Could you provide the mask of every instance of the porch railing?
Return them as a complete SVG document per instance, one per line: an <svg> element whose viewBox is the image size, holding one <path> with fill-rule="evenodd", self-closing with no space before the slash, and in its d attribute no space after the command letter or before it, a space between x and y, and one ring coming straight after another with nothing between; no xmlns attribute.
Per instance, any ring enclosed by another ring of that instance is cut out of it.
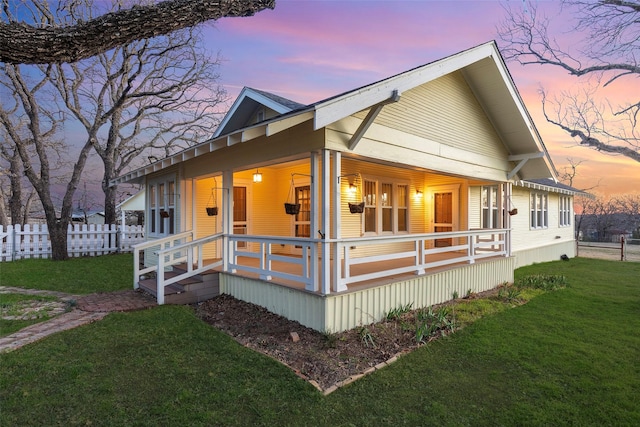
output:
<svg viewBox="0 0 640 427"><path fill-rule="evenodd" d="M357 282L381 278L387 276L405 273L425 274L426 270L455 264L464 263L472 264L483 258L507 255L507 229L464 231L431 233L403 236L387 236L347 239L341 239L337 241L337 250L341 255L344 263L336 263L337 291L346 290L346 285ZM383 250L375 255L353 256L352 254L362 246L395 247L403 248L392 252ZM385 261L400 260L413 261L394 268L385 268ZM367 273L354 274L354 266L368 264ZM381 266L376 270L376 265Z"/></svg>
<svg viewBox="0 0 640 427"><path fill-rule="evenodd" d="M243 271L258 274L261 279L270 281L274 277L295 281L304 284L307 290L329 289L320 286L318 245L323 243L332 244L334 254L340 254L341 262L333 263L334 291L344 291L348 284L404 273L424 274L429 269L462 263L472 264L483 258L507 255L507 229L493 229L450 232L417 234L402 236L385 236L327 240L244 235L229 235L232 251L229 267L233 272ZM297 256L274 253L282 250L282 246L297 247L301 255ZM397 260L397 265L389 269L387 261ZM252 263L241 261L239 257L256 260ZM355 271L359 265L365 266L359 274ZM369 247L370 251L362 251L363 246ZM275 262L281 263L278 268L274 268ZM369 255L360 255L364 253L376 253Z"/></svg>
<svg viewBox="0 0 640 427"><path fill-rule="evenodd" d="M221 267L233 273L242 272L257 274L263 281L278 278L303 284L307 290L316 291L330 288L320 285L320 271L330 271L320 265L331 260L321 260L319 245L331 244L334 259L338 258L342 262L333 262L332 277L322 278L333 282L332 291L345 291L349 284L405 273L425 274L428 269L463 263L472 264L481 259L508 255L508 229L480 230L417 234L401 236L385 236L342 239L313 239L233 234L225 235L221 233L194 240L191 231L148 242L134 246L134 281L136 289L141 275L154 272L157 278L157 299L159 304L164 304L164 287L211 269ZM222 248L229 247L229 254L222 254L222 259L204 260L204 247L219 240L223 241ZM153 249L157 259L155 265L140 268L140 255L145 249ZM184 273L168 278L162 273L174 264L186 264Z"/></svg>
<svg viewBox="0 0 640 427"><path fill-rule="evenodd" d="M321 240L301 238L289 238L269 236L235 235L228 235L231 244L232 252L229 263L229 268L232 272L243 271L258 274L261 279L270 281L274 277L303 283L306 289L314 289L318 279L318 263L310 261L318 259L318 244ZM292 256L276 253L275 249L279 249L285 246L294 247L296 251L300 252L300 256ZM240 262L241 257L257 260L256 266ZM288 268L275 269L273 265L277 262L284 263Z"/></svg>

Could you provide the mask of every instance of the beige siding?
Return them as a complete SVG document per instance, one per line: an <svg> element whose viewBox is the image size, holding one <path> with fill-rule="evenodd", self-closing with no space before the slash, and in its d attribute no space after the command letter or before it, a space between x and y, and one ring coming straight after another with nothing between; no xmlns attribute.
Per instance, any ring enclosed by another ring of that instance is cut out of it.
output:
<svg viewBox="0 0 640 427"><path fill-rule="evenodd" d="M265 307L272 312L299 322L303 325L322 332L338 332L382 320L387 312L402 305L412 304L415 309L451 300L455 291L461 297L469 291L478 292L489 290L505 282L513 282L513 272L514 258L502 258L435 273L376 287L339 294L322 296L258 280L224 274L220 276L221 293L229 294L239 299Z"/></svg>
<svg viewBox="0 0 640 427"><path fill-rule="evenodd" d="M516 260L515 268L517 268L537 263L560 260L562 255L567 255L570 259L576 256L576 241L563 241L563 242L516 251L512 252Z"/></svg>
<svg viewBox="0 0 640 427"><path fill-rule="evenodd" d="M243 170L247 165L281 160L283 156L308 157L309 152L323 148L324 142L324 130L313 131L311 120L268 137L262 136L244 142L236 142L232 145L198 157L188 161L185 166L185 174L187 178L205 176L221 172L225 170Z"/></svg>
<svg viewBox="0 0 640 427"><path fill-rule="evenodd" d="M481 186L473 186L469 188L469 229L477 229L482 228L482 217L481 194Z"/></svg>
<svg viewBox="0 0 640 427"><path fill-rule="evenodd" d="M195 238L198 239L222 232L222 200L223 202L222 192L219 188L223 186L222 179L219 175L218 177L212 177L196 180L195 209L196 225L195 229L196 233ZM204 259L220 258L220 249L218 243L208 245L204 250ZM206 207L214 207L218 206L218 215L214 216L209 216L206 211Z"/></svg>
<svg viewBox="0 0 640 427"><path fill-rule="evenodd" d="M548 193L548 228L544 229L530 229L530 198L531 190L520 187L513 187L512 203L518 210L518 214L511 217L512 225L512 252L516 252L563 243L570 242L572 245L574 241L574 234L573 217L571 226L559 227L559 193Z"/></svg>
<svg viewBox="0 0 640 427"><path fill-rule="evenodd" d="M403 93L399 102L386 105L353 152L365 156L408 165L421 167L456 175L498 181L502 181L510 168L507 151L497 133L460 73L454 73ZM368 112L364 111L334 123L327 128L327 147L338 150L346 150L352 136Z"/></svg>
<svg viewBox="0 0 640 427"><path fill-rule="evenodd" d="M435 141L471 152L491 156L502 157L506 156L506 151L491 123L466 82L461 72L456 72L417 87L402 94L400 102L385 106L376 121L385 126L407 132L429 140Z"/></svg>

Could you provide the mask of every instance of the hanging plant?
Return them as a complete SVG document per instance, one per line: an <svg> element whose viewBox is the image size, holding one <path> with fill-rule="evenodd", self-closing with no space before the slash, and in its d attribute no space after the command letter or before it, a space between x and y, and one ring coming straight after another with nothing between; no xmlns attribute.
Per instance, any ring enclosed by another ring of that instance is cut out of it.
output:
<svg viewBox="0 0 640 427"><path fill-rule="evenodd" d="M349 210L351 214L359 214L364 212L365 201L362 201L358 203L354 203L348 202ZM360 189L361 181L359 178L360 174L356 172L356 177L354 180L354 185L356 188L356 200L362 200L362 193Z"/></svg>
<svg viewBox="0 0 640 427"><path fill-rule="evenodd" d="M292 215L296 215L300 212L301 205L295 203L295 185L293 177L293 173L292 175L291 182L289 192L287 197L287 201L284 204L286 214Z"/></svg>
<svg viewBox="0 0 640 427"><path fill-rule="evenodd" d="M351 214L359 213L363 213L364 211L364 207L365 203L363 202L356 204L352 203L348 203L349 209Z"/></svg>
<svg viewBox="0 0 640 427"><path fill-rule="evenodd" d="M518 211L518 210L513 204L511 200L511 196L510 195L508 199L509 201L509 207L511 208L508 212L510 216L517 215Z"/></svg>
<svg viewBox="0 0 640 427"><path fill-rule="evenodd" d="M208 216L214 216L218 215L217 199L217 195L216 191L217 187L217 182L215 178L214 179L214 186L211 190L211 194L206 207L206 212Z"/></svg>

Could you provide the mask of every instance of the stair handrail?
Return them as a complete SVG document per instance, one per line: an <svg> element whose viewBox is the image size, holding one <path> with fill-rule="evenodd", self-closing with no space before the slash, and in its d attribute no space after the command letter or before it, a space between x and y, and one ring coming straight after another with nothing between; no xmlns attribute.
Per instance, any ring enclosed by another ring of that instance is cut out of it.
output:
<svg viewBox="0 0 640 427"><path fill-rule="evenodd" d="M204 264L203 249L204 245L211 242L224 237L224 233L218 233L163 249L157 252L158 258L158 262L156 280L156 297L159 305L164 304L164 288L172 284L191 277L200 273L222 265L222 260ZM187 270L183 273L175 276L169 279L165 279L164 274L165 268L181 262L186 262ZM174 253L182 252L183 250L186 254L177 258L172 257ZM197 268L194 268L194 261L197 261ZM164 262L167 257L169 262Z"/></svg>
<svg viewBox="0 0 640 427"><path fill-rule="evenodd" d="M134 289L139 289L139 279L141 275L153 272L158 273L158 264L140 268L140 253L146 249L156 246L160 246L161 247L168 242L183 239L189 240L189 239L193 240L194 233L193 230L189 230L180 233L174 234L161 238L149 240L132 246L132 248L134 259Z"/></svg>

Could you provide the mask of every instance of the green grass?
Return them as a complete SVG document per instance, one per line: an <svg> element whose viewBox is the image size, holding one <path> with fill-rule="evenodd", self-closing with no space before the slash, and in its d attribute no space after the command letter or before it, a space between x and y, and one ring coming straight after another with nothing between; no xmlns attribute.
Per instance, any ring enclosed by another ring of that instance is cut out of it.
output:
<svg viewBox="0 0 640 427"><path fill-rule="evenodd" d="M6 286L57 291L75 294L87 294L97 292L107 292L125 289L131 289L133 285L133 257L130 253L95 257L74 258L64 261L53 261L45 259L30 259L0 263L0 286Z"/></svg>
<svg viewBox="0 0 640 427"><path fill-rule="evenodd" d="M565 275L568 287L539 295L525 305L488 315L452 335L426 345L387 367L325 397L280 364L243 347L225 335L199 321L187 307L164 306L145 311L109 314L104 320L52 336L40 342L0 356L0 425L143 425L156 426L183 425L279 425L283 426L348 425L640 425L640 365L637 358L640 353L640 264L578 259L542 264L517 270L517 277L535 274Z"/></svg>
<svg viewBox="0 0 640 427"><path fill-rule="evenodd" d="M0 294L0 311L2 317L9 316L14 316L20 314L20 308L24 303L32 301L34 302L45 301L57 301L57 297L41 295L29 295L13 293L7 293L5 294ZM42 312L37 319L19 320L21 319L13 320L0 318L0 337L9 335L33 324L39 323L50 319L46 312Z"/></svg>

